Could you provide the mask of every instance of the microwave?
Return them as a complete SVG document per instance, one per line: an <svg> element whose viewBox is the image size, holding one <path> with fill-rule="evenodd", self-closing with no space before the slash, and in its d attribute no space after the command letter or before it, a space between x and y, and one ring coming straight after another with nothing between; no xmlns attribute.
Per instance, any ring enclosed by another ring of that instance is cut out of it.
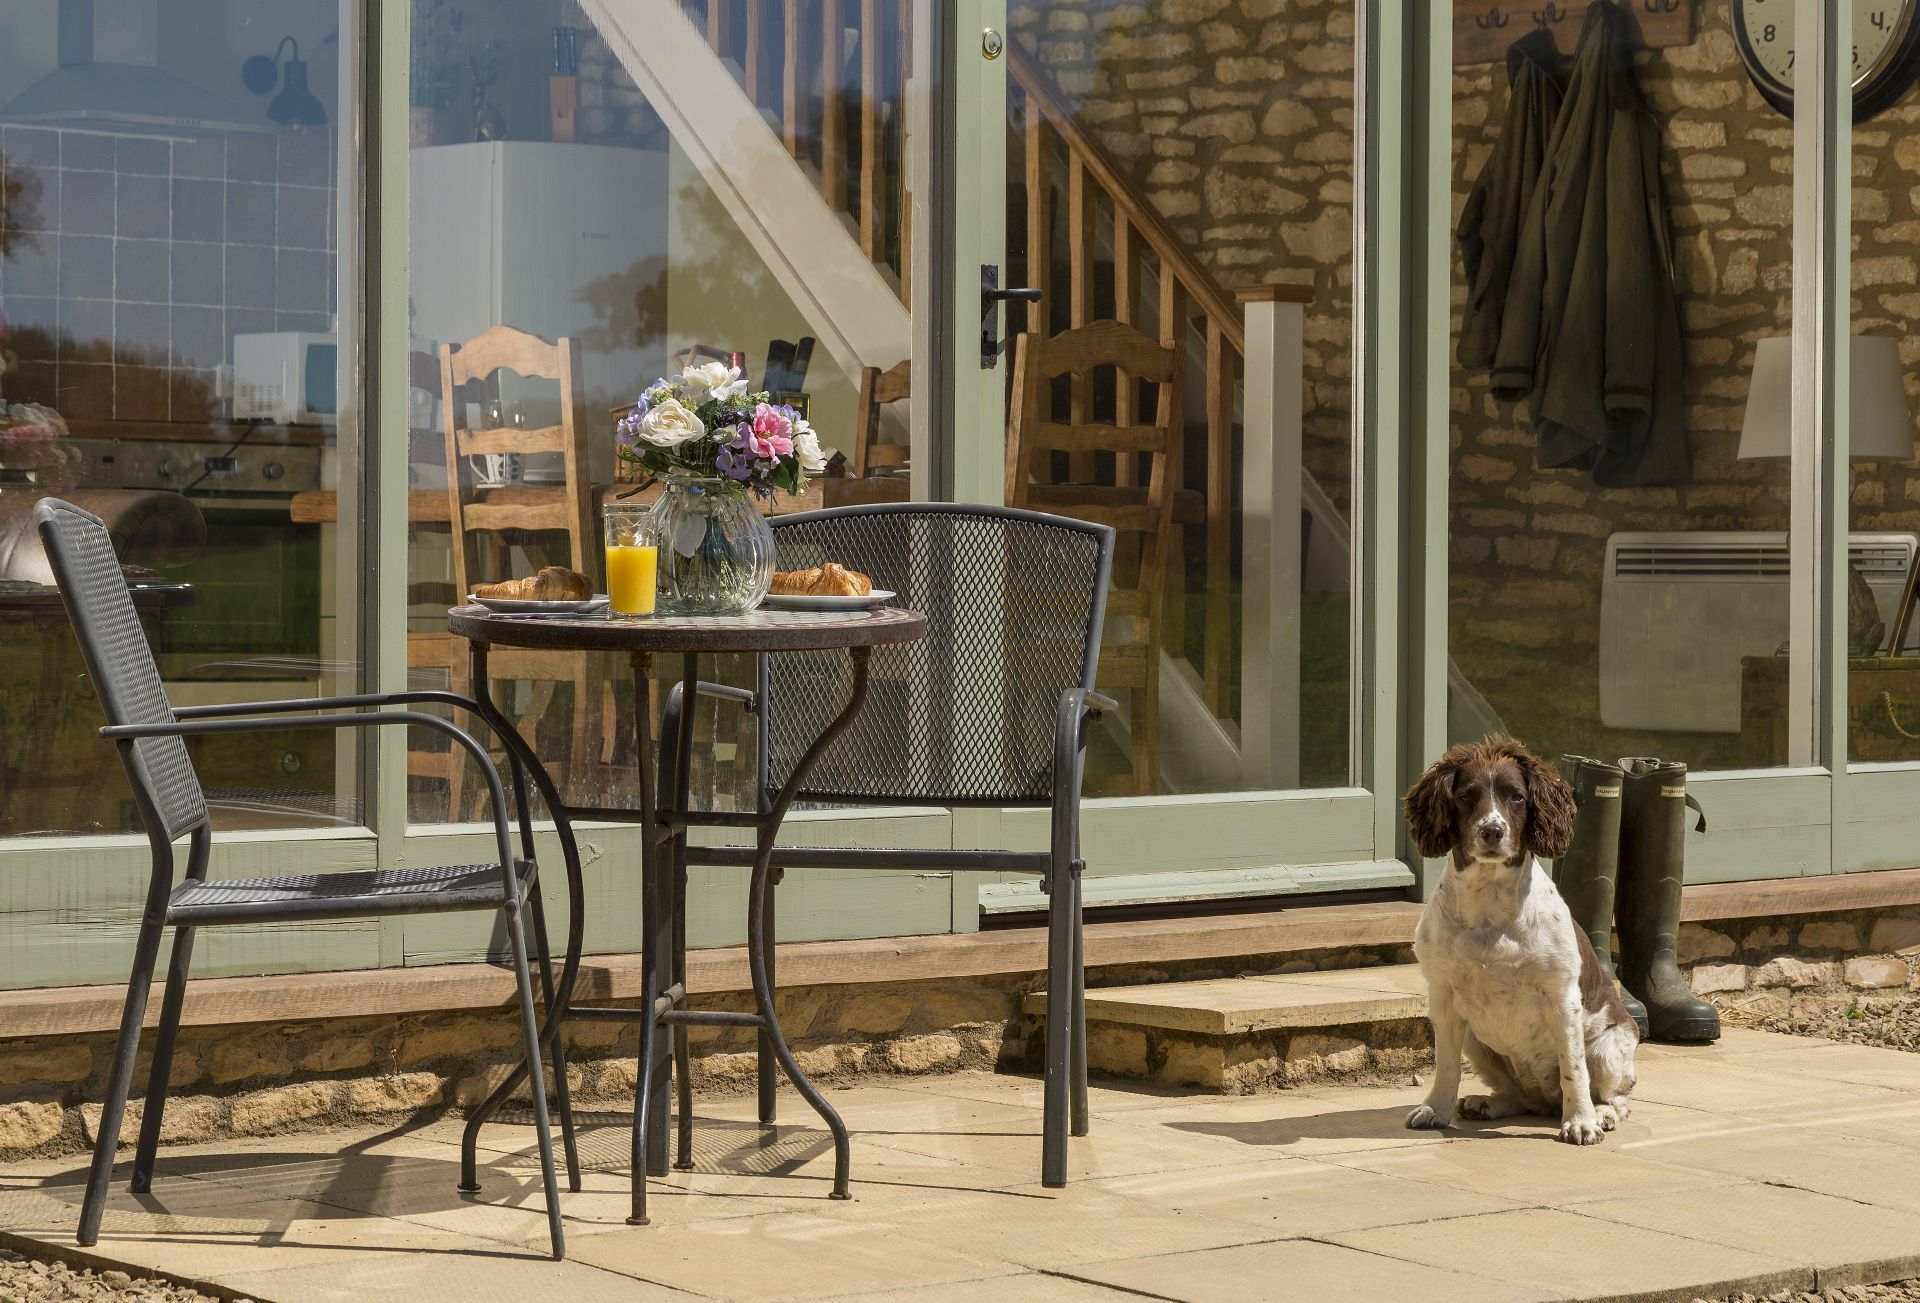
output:
<svg viewBox="0 0 1920 1303"><path fill-rule="evenodd" d="M338 418L338 338L330 334L291 332L236 334L234 341L234 420L261 420L285 425L335 425Z"/></svg>

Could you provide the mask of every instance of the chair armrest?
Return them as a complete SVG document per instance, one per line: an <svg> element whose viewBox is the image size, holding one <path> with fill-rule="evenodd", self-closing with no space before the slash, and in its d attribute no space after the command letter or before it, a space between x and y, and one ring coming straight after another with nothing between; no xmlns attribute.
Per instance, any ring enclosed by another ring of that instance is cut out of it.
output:
<svg viewBox="0 0 1920 1303"><path fill-rule="evenodd" d="M1117 711L1118 703L1112 698L1095 690L1082 689L1082 705L1087 714L1100 715Z"/></svg>
<svg viewBox="0 0 1920 1303"><path fill-rule="evenodd" d="M758 695L751 690L699 679L696 683L696 695L740 702L750 714L758 710ZM668 703L675 703L681 698L684 682L675 682L669 690Z"/></svg>
<svg viewBox="0 0 1920 1303"><path fill-rule="evenodd" d="M438 716L412 711L370 711L331 715L285 715L274 713L248 718L205 718L209 714L233 714L260 709L290 709L295 705L314 706L371 704L404 696L434 696L426 693L364 698L313 698L301 703L272 702L243 705L188 708L201 718L181 718L169 723L109 725L98 730L103 739L129 742L144 738L166 736L192 736L299 728L303 729L365 727L389 725L417 725L445 733L456 744L469 752L487 781L492 804L501 866L511 898L514 889L512 852L506 817L506 799L498 771L487 751L467 731ZM465 702L451 693L454 702Z"/></svg>

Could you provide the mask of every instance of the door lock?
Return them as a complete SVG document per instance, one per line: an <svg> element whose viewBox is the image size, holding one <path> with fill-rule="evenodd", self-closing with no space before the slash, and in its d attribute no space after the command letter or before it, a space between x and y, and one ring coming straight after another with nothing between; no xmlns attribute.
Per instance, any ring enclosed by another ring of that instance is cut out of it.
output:
<svg viewBox="0 0 1920 1303"><path fill-rule="evenodd" d="M1001 33L996 28L988 27L982 31L982 49L983 57L989 61L996 60L1004 50L1004 40Z"/></svg>
<svg viewBox="0 0 1920 1303"><path fill-rule="evenodd" d="M999 267L994 264L982 264L981 269L981 301L982 313L980 347L980 369L991 370L996 364L1003 345L999 336L999 305L1003 302L1037 303L1043 299L1043 292L1040 288L1020 287L999 288Z"/></svg>

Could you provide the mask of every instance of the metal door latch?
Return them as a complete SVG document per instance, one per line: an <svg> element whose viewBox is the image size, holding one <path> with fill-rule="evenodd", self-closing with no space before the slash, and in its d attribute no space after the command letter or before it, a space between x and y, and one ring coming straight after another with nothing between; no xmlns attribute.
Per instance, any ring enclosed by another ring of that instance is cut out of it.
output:
<svg viewBox="0 0 1920 1303"><path fill-rule="evenodd" d="M1020 287L999 288L999 267L994 264L982 264L981 269L981 304L982 310L980 348L980 369L993 369L1003 346L999 336L999 305L1003 302L1040 302L1044 292L1038 288Z"/></svg>

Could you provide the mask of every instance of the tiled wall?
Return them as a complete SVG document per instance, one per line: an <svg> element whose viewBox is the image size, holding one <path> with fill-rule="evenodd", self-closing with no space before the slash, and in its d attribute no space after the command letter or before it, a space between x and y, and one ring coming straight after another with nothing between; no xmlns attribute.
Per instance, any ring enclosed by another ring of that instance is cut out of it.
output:
<svg viewBox="0 0 1920 1303"><path fill-rule="evenodd" d="M231 361L235 334L274 331L328 331L335 308L335 134L325 128L187 139L9 126L0 129L0 157L8 180L0 220L8 235L0 265L0 305L13 327L9 345L22 360L0 383L8 400L49 402L67 418L197 422L225 416L229 403L216 397L215 368Z"/></svg>

